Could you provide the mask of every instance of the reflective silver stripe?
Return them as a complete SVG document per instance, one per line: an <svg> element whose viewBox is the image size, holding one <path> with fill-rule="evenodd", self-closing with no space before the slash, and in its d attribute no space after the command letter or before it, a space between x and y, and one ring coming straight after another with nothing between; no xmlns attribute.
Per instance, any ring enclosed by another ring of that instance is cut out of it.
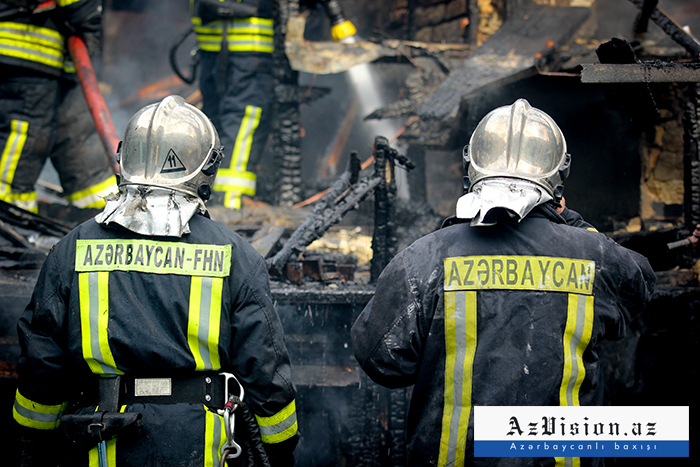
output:
<svg viewBox="0 0 700 467"><path fill-rule="evenodd" d="M570 300L576 300L576 316L575 331L569 345L571 355L576 355L578 346L581 341L584 332L585 318L585 303L585 296L571 294ZM566 387L566 404L570 406L574 405L573 395L573 391L576 381L579 376L579 365L572 365L571 376Z"/></svg>
<svg viewBox="0 0 700 467"><path fill-rule="evenodd" d="M46 34L39 30L20 26L20 23L0 23L0 39L8 39L25 42L48 48L53 48L59 50L63 50L64 40L57 32L56 35L48 33L48 29ZM31 39L35 39L37 41L31 41Z"/></svg>
<svg viewBox="0 0 700 467"><path fill-rule="evenodd" d="M288 417L282 421L274 425L270 426L259 426L261 435L269 436L278 434L288 429L294 425L297 421L297 416L295 411Z"/></svg>
<svg viewBox="0 0 700 467"><path fill-rule="evenodd" d="M455 461L458 438L460 419L463 408L461 404L464 378L463 370L467 347L466 332L466 319L455 319L455 340L456 346L455 361L458 363L454 365L453 380L453 399L455 402L451 419L450 428L449 445L447 465L452 465ZM465 292L455 292L455 308L459 314L465 313L466 307ZM469 406L467 409L469 414Z"/></svg>
<svg viewBox="0 0 700 467"><path fill-rule="evenodd" d="M58 68L62 68L63 64L63 54L57 55L47 53L43 53L35 49L17 47L6 44L4 44L0 40L0 53L6 55L24 59L27 60L34 61Z"/></svg>
<svg viewBox="0 0 700 467"><path fill-rule="evenodd" d="M88 273L88 278L90 293L89 318L91 325L89 329L91 344L91 350L96 362L100 365L104 374L116 374L115 370L104 363L105 360L100 347L100 330L97 324L99 319L99 295L101 291L99 285L98 272Z"/></svg>
<svg viewBox="0 0 700 467"><path fill-rule="evenodd" d="M11 125L11 131L6 143L6 145L0 157L0 193L10 193L11 187L14 177L14 173L24 145L27 137L28 127L28 122L17 120L12 120Z"/></svg>
<svg viewBox="0 0 700 467"><path fill-rule="evenodd" d="M211 455L213 460L217 460L221 458L220 457L219 446L221 445L222 437L222 422L220 417L216 414L212 414L213 424L213 429L211 446Z"/></svg>
<svg viewBox="0 0 700 467"><path fill-rule="evenodd" d="M214 367L209 349L210 316L212 292L212 277L203 277L201 287L199 322L198 333L199 347L199 351L205 366L204 367L205 370L212 370Z"/></svg>
<svg viewBox="0 0 700 467"><path fill-rule="evenodd" d="M227 176L217 175L215 183L215 189L220 187L222 189L229 188L234 190L247 188L252 190L256 190L256 181L248 179L241 177Z"/></svg>
<svg viewBox="0 0 700 467"><path fill-rule="evenodd" d="M53 414L34 411L20 404L19 401L15 400L14 408L20 415L24 417L38 422L53 423L58 421L61 415L61 412Z"/></svg>

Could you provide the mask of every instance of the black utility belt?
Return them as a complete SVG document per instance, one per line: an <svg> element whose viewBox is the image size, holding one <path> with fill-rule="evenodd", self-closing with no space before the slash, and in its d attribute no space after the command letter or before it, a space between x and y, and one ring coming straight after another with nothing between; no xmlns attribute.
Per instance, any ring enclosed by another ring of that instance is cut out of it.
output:
<svg viewBox="0 0 700 467"><path fill-rule="evenodd" d="M116 402L119 406L143 403L165 404L186 403L201 403L213 409L222 409L226 403L225 386L225 376L215 372L200 372L194 375L170 377L147 377L128 375L121 375L115 378L111 377L100 377L98 383L99 390L92 391L81 399L80 405L111 405L106 402ZM106 400L104 388L112 383L116 383L115 379L119 380L119 390L118 401L114 401L111 397Z"/></svg>
<svg viewBox="0 0 700 467"><path fill-rule="evenodd" d="M201 403L212 408L223 408L226 402L225 387L225 377L212 371L198 375L186 377L128 377L122 376L120 400L121 405L131 405L137 403L159 403L163 404L186 403Z"/></svg>

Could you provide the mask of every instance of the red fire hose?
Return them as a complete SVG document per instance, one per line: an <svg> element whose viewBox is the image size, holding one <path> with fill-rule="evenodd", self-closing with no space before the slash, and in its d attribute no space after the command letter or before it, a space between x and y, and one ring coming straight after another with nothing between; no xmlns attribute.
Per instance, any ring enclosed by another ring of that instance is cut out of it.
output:
<svg viewBox="0 0 700 467"><path fill-rule="evenodd" d="M106 152L110 164L113 168L115 174L119 174L119 165L116 160L117 148L120 140L117 134L108 109L98 85L97 79L84 41L76 36L69 36L68 41L68 48L76 68L76 73L95 124L96 128Z"/></svg>

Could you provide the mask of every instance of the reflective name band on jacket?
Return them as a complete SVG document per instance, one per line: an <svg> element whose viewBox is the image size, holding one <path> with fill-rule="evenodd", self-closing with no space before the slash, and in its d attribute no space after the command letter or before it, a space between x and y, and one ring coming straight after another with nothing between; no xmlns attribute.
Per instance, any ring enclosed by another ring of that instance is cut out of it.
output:
<svg viewBox="0 0 700 467"><path fill-rule="evenodd" d="M545 291L564 292L591 295L593 286L595 271L595 262L590 260L537 256L497 256L476 256L452 257L444 259L444 270L445 276L444 291L492 289Z"/></svg>
<svg viewBox="0 0 700 467"><path fill-rule="evenodd" d="M17 389L13 412L13 417L20 425L31 428L43 430L49 430L57 428L60 424L60 418L68 403L53 405L46 405L35 402L25 397Z"/></svg>
<svg viewBox="0 0 700 467"><path fill-rule="evenodd" d="M231 256L231 245L190 244L147 240L77 240L76 248L75 270L79 272L110 271L134 271L161 274L171 274L212 277L226 277L230 274Z"/></svg>
<svg viewBox="0 0 700 467"><path fill-rule="evenodd" d="M273 444L282 442L294 436L297 432L298 426L294 399L291 403L279 412L269 417L263 417L255 415L261 434L261 438L264 443Z"/></svg>

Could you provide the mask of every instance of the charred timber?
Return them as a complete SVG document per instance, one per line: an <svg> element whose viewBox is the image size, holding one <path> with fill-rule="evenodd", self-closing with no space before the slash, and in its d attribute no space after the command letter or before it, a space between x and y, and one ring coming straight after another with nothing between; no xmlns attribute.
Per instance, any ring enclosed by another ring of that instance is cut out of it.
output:
<svg viewBox="0 0 700 467"><path fill-rule="evenodd" d="M581 83L641 83L664 82L700 82L700 63L693 63L683 64L668 62L655 61L632 64L582 64Z"/></svg>
<svg viewBox="0 0 700 467"><path fill-rule="evenodd" d="M339 222L346 213L354 208L370 194L381 181L377 175L366 177L354 184L350 183L358 178L359 166L356 153L352 153L349 168L333 185L327 194L317 202L312 212L296 230L278 252L267 262L272 275L280 275L290 258L296 258L303 252L310 243L319 238L333 225Z"/></svg>
<svg viewBox="0 0 700 467"><path fill-rule="evenodd" d="M282 104L306 104L317 99L325 96L331 92L330 88L311 87L307 88L303 88L297 85L284 84L280 84L275 87L275 97L277 101Z"/></svg>
<svg viewBox="0 0 700 467"><path fill-rule="evenodd" d="M372 242L373 256L370 265L370 283L375 284L381 273L397 252L397 243L395 209L396 188L395 175L395 167L397 163L410 170L416 166L405 156L399 155L397 151L389 146L388 139L380 136L375 139L374 146L375 168L375 177L379 179L379 183L375 192L375 199L374 226Z"/></svg>
<svg viewBox="0 0 700 467"><path fill-rule="evenodd" d="M655 8L648 14L644 5L649 3L644 0L629 0L653 21L672 39L686 50L694 60L700 59L700 43L692 36L686 32L674 21L665 14L662 10Z"/></svg>
<svg viewBox="0 0 700 467"><path fill-rule="evenodd" d="M684 141L684 155L683 159L684 167L684 214L686 221L686 229L690 232L694 231L696 225L700 224L700 85L696 84L690 88L687 106L683 116Z"/></svg>
<svg viewBox="0 0 700 467"><path fill-rule="evenodd" d="M0 200L0 220L11 226L20 227L28 230L32 230L44 235L62 237L71 231L72 227L47 217L27 211L4 201Z"/></svg>
<svg viewBox="0 0 700 467"><path fill-rule="evenodd" d="M279 188L275 194L274 201L279 206L291 206L301 201L302 195L301 160L301 118L298 100L290 99L289 87L298 87L298 72L292 69L285 52L284 39L286 35L287 21L290 15L298 14L298 1L282 1L275 2L274 15L275 30L274 34L273 71L276 82L275 97L273 104L272 144L274 164L277 169L275 176Z"/></svg>

